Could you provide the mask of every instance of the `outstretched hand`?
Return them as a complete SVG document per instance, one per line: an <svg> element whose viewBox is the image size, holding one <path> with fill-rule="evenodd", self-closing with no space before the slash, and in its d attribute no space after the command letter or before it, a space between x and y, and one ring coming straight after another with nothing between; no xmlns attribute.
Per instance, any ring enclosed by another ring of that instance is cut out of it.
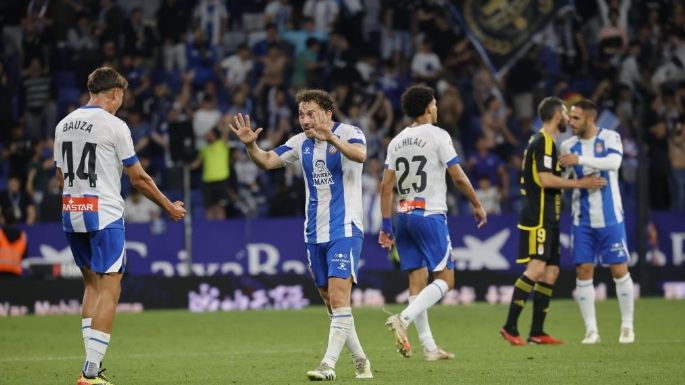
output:
<svg viewBox="0 0 685 385"><path fill-rule="evenodd" d="M254 131L252 130L249 115L245 115L244 119L242 114L239 113L233 117L233 123L229 123L229 127L232 131L245 146L249 145L255 142L258 136L262 132L263 128L258 128Z"/></svg>
<svg viewBox="0 0 685 385"><path fill-rule="evenodd" d="M316 125L313 136L320 141L329 141L333 136L331 121L327 116L325 111L322 110L316 113L315 123Z"/></svg>

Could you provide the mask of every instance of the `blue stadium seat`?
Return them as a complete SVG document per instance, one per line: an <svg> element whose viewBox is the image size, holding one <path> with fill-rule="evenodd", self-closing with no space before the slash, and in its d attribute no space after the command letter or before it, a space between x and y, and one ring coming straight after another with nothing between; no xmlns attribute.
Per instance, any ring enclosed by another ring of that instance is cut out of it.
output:
<svg viewBox="0 0 685 385"><path fill-rule="evenodd" d="M65 107L70 104L75 103L73 104L78 104L81 93L80 89L73 87L63 87L58 89L58 93L57 102L60 107Z"/></svg>
<svg viewBox="0 0 685 385"><path fill-rule="evenodd" d="M72 88L76 86L76 79L75 74L71 71L58 71L54 76L55 86L60 89L66 87Z"/></svg>

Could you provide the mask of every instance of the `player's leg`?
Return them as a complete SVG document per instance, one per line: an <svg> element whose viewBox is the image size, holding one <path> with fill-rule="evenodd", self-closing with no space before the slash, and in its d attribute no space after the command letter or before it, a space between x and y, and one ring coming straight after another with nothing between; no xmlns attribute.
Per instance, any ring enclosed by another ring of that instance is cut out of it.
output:
<svg viewBox="0 0 685 385"><path fill-rule="evenodd" d="M624 224L622 223L605 228L600 231L600 235L603 263L609 264L614 281L621 314L621 331L619 339L619 343L633 343L635 338L633 324L634 302L634 291L633 282L629 272L627 264L629 255L628 251Z"/></svg>
<svg viewBox="0 0 685 385"><path fill-rule="evenodd" d="M82 318L81 326L85 352L87 353L87 346L90 336L92 320L96 312L97 296L97 289L96 274L86 267L82 267L81 269L84 280L84 291L81 314Z"/></svg>
<svg viewBox="0 0 685 385"><path fill-rule="evenodd" d="M617 296L621 315L621 331L619 339L619 343L633 343L635 338L633 322L634 310L634 285L628 269L627 263L610 265L611 272L615 283Z"/></svg>
<svg viewBox="0 0 685 385"><path fill-rule="evenodd" d="M421 317L420 322L424 321L422 314L441 299L450 290L453 283L453 264L451 257L451 245L445 216L435 215L425 217L416 215L400 215L397 222L398 226L397 245L402 267L406 270L413 270L425 267L436 274L435 279L421 290L407 307L399 315L391 316L385 324L395 333L397 350L405 357L411 356L411 348L406 333L406 328L413 322ZM438 276L437 273L448 270L452 273ZM433 341L431 345L432 351L436 351L437 347ZM427 314L424 323L427 324Z"/></svg>
<svg viewBox="0 0 685 385"><path fill-rule="evenodd" d="M121 289L121 281L125 267L125 245L123 228L107 228L102 230L89 233L92 258L90 269L96 276L97 303L91 325L91 332L87 347L86 359L83 370L86 383L108 383L107 379L101 376L101 363L104 358L110 341L112 328ZM90 382L86 380L96 380L96 382Z"/></svg>
<svg viewBox="0 0 685 385"><path fill-rule="evenodd" d="M365 355L357 337L350 305L351 289L356 280L362 241L359 236L330 242L324 253L326 261L328 276L326 291L331 312L331 322L329 336L328 347L320 366L316 370L308 372L309 378L313 380L330 380L335 379L334 369L343 346L347 345L355 360L355 367L357 378L372 378L370 364Z"/></svg>
<svg viewBox="0 0 685 385"><path fill-rule="evenodd" d="M518 320L528 298L533 290L536 282L543 276L545 269L546 261L543 257L542 253L538 254L538 246L539 244L536 230L520 230L519 241L519 250L517 263L526 263L526 269L522 275L518 277L514 284L514 290L512 296L506 321L500 332L503 338L511 344L516 346L525 345L525 341L519 336L518 327Z"/></svg>
<svg viewBox="0 0 685 385"><path fill-rule="evenodd" d="M544 323L548 313L554 285L558 277L559 271L559 259L558 256L555 260L551 260L546 267L542 278L536 284L533 291L533 314L530 334L527 342L539 344L561 344L561 341L549 335L544 332Z"/></svg>
<svg viewBox="0 0 685 385"><path fill-rule="evenodd" d="M595 312L595 294L593 281L594 271L594 265L596 261L597 244L596 233L593 229L588 226L572 226L572 248L571 252L576 268L576 289L575 298L578 304L586 329L585 337L582 341L583 344L594 344L600 342Z"/></svg>
<svg viewBox="0 0 685 385"><path fill-rule="evenodd" d="M583 344L595 344L601 341L598 331L595 309L595 293L593 281L594 267L593 263L576 264L576 272L577 274L575 298L579 306L586 330L584 339L582 341Z"/></svg>
<svg viewBox="0 0 685 385"><path fill-rule="evenodd" d="M414 321L414 324L417 330L420 341L423 347L424 351L433 351L437 350L437 346L432 335L428 318L427 310L418 314ZM410 305L412 304L420 292L427 286L428 280L428 271L426 267L418 269L414 269L409 272L409 296L408 300Z"/></svg>

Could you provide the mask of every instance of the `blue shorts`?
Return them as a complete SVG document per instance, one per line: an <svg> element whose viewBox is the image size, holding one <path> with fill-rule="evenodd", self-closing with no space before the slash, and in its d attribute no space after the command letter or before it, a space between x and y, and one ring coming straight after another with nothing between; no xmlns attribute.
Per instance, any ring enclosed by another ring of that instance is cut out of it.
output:
<svg viewBox="0 0 685 385"><path fill-rule="evenodd" d="M328 286L328 277L335 277L346 279L351 276L353 283L357 284L357 276L359 265L359 260L363 242L363 238L357 236L344 238L324 243L315 244L311 243L306 243L307 256L312 274L317 287L323 287Z"/></svg>
<svg viewBox="0 0 685 385"><path fill-rule="evenodd" d="M72 252L76 265L80 268L87 268L96 273L124 273L126 261L124 228L106 228L101 230L84 233L66 232L66 237Z"/></svg>
<svg viewBox="0 0 685 385"><path fill-rule="evenodd" d="M592 228L588 226L572 226L572 256L575 264L605 264L612 265L625 263L629 260L629 255L626 238L625 227L623 223L603 228Z"/></svg>
<svg viewBox="0 0 685 385"><path fill-rule="evenodd" d="M396 224L396 244L402 270L412 270L427 267L430 272L441 271L445 269L454 269L454 263L451 257L451 241L448 230L446 217L440 214L424 216L415 210L409 214L398 214Z"/></svg>

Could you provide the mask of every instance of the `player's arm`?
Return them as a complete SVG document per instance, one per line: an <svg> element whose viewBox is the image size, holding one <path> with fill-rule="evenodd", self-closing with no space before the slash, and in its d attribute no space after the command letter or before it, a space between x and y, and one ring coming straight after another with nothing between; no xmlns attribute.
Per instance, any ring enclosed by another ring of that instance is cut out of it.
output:
<svg viewBox="0 0 685 385"><path fill-rule="evenodd" d="M259 168L268 170L282 167L286 164L278 155L275 151L263 151L256 143L256 139L263 129L259 128L253 131L251 125L249 115L243 117L240 113L233 117L233 123L228 123L231 130L245 146L249 157Z"/></svg>
<svg viewBox="0 0 685 385"><path fill-rule="evenodd" d="M154 181L147 173L139 162L135 162L126 168L126 170L132 185L135 188L148 198L159 206L175 221L182 219L185 214L185 210L183 207L183 202L177 201L173 203L159 190Z"/></svg>
<svg viewBox="0 0 685 385"><path fill-rule="evenodd" d="M394 170L385 168L381 182L380 201L382 220L381 230L379 233L379 244L386 249L391 249L394 241L394 236L392 228L392 207L394 199L394 194L393 189L396 182L396 175Z"/></svg>
<svg viewBox="0 0 685 385"><path fill-rule="evenodd" d="M578 155L574 154L569 151L563 152L564 146L562 145L562 155L559 159L559 163L565 167L577 165L590 167L598 170L607 171L618 171L622 161L623 148L621 138L619 134L614 132L606 135L605 143L607 147L607 154L603 157L599 157L583 155Z"/></svg>
<svg viewBox="0 0 685 385"><path fill-rule="evenodd" d="M480 202L471 183L461 167L457 162L448 167L447 171L452 181L462 194L468 199L472 206L474 211L474 214L478 222L478 226L479 228L487 223L487 215Z"/></svg>
<svg viewBox="0 0 685 385"><path fill-rule="evenodd" d="M58 183L60 191L63 191L64 185L64 177L61 168L57 167L56 168L56 176Z"/></svg>
<svg viewBox="0 0 685 385"><path fill-rule="evenodd" d="M358 143L353 143L345 142L333 134L327 142L332 145L340 151L342 155L351 160L360 163L364 163L366 159L366 148L364 144Z"/></svg>
<svg viewBox="0 0 685 385"><path fill-rule="evenodd" d="M592 189L600 188L606 185L607 182L605 178L594 176L587 176L580 179L565 179L554 174L550 171L546 171L542 172L539 172L538 175L541 187L548 189L571 189L575 188Z"/></svg>

